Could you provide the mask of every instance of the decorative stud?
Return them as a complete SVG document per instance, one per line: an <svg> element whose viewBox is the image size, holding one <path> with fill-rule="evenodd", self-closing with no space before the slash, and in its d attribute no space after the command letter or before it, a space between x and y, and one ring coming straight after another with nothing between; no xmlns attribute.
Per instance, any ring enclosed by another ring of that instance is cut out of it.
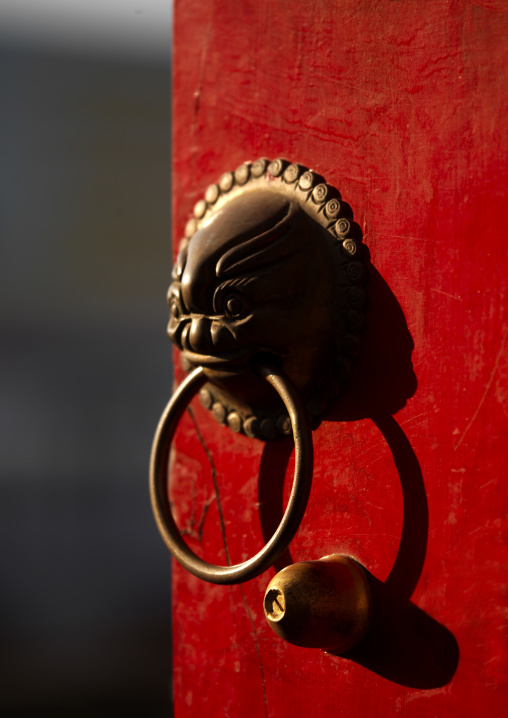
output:
<svg viewBox="0 0 508 718"><path fill-rule="evenodd" d="M226 424L227 416L227 411L224 405L220 402L215 402L212 407L212 411L215 419L221 424Z"/></svg>
<svg viewBox="0 0 508 718"><path fill-rule="evenodd" d="M216 184L211 184L207 189L205 193L205 199L207 203L212 204L216 202L220 195L220 187Z"/></svg>
<svg viewBox="0 0 508 718"><path fill-rule="evenodd" d="M203 217L207 209L207 202L203 199L198 201L194 207L194 214L197 219L199 219Z"/></svg>
<svg viewBox="0 0 508 718"><path fill-rule="evenodd" d="M283 173L286 163L281 159L276 159L269 164L268 168L268 172L274 177L279 177Z"/></svg>
<svg viewBox="0 0 508 718"><path fill-rule="evenodd" d="M260 158L254 162L251 166L251 175L254 177L258 177L262 176L265 172L267 168L268 164L268 159Z"/></svg>
<svg viewBox="0 0 508 718"><path fill-rule="evenodd" d="M346 252L350 255L352 256L356 253L357 249L356 244L353 239L348 239L343 242L343 247Z"/></svg>
<svg viewBox="0 0 508 718"><path fill-rule="evenodd" d="M285 171L283 176L285 181L290 184L296 182L296 181L302 172L302 168L297 164L291 164Z"/></svg>
<svg viewBox="0 0 508 718"><path fill-rule="evenodd" d="M331 220L336 218L340 211L340 202L336 198L332 198L326 203L324 211L327 218Z"/></svg>
<svg viewBox="0 0 508 718"><path fill-rule="evenodd" d="M227 192L231 190L234 184L234 176L232 172L225 172L221 177L219 181L219 185L222 191Z"/></svg>
<svg viewBox="0 0 508 718"><path fill-rule="evenodd" d="M251 416L244 421L243 428L246 435L252 438L257 438L260 434L260 427L258 418L254 416Z"/></svg>
<svg viewBox="0 0 508 718"><path fill-rule="evenodd" d="M357 284L363 282L365 277L365 270L363 264L355 261L349 263L346 269L346 273L348 278L351 283Z"/></svg>
<svg viewBox="0 0 508 718"><path fill-rule="evenodd" d="M306 191L311 189L315 181L315 177L314 173L310 171L306 171L300 178L299 182L299 186L301 189Z"/></svg>
<svg viewBox="0 0 508 718"><path fill-rule="evenodd" d="M335 226L335 230L338 236L346 236L350 229L350 224L348 220L344 218L340 218L337 222Z"/></svg>
<svg viewBox="0 0 508 718"><path fill-rule="evenodd" d="M212 393L206 388L200 389L199 396L200 400L203 407L208 410L212 408L213 402L214 402Z"/></svg>
<svg viewBox="0 0 508 718"><path fill-rule="evenodd" d="M237 168L234 174L235 179L238 185L244 185L248 181L250 174L250 168L248 164L244 164Z"/></svg>
<svg viewBox="0 0 508 718"><path fill-rule="evenodd" d="M284 435L288 436L292 434L292 428L290 419L287 414L282 414L277 420L276 425L278 430Z"/></svg>
<svg viewBox="0 0 508 718"><path fill-rule="evenodd" d="M321 183L316 186L313 190L312 194L312 198L315 203L320 204L324 203L327 199L330 192L330 187L325 183Z"/></svg>
<svg viewBox="0 0 508 718"><path fill-rule="evenodd" d="M190 219L189 219L185 226L185 230L184 234L187 239L189 238L196 232L197 228L197 224L196 219L192 218Z"/></svg>
<svg viewBox="0 0 508 718"><path fill-rule="evenodd" d="M227 417L227 423L230 428L236 433L240 433L242 429L242 421L240 415L236 412L230 412Z"/></svg>
<svg viewBox="0 0 508 718"><path fill-rule="evenodd" d="M274 421L269 418L264 418L260 423L260 428L262 436L267 439L271 439L275 438L276 434L276 429Z"/></svg>

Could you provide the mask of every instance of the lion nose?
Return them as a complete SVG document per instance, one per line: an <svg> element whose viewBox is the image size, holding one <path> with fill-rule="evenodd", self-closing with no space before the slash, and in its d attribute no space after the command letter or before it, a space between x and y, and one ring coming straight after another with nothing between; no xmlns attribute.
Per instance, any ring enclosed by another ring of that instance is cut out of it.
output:
<svg viewBox="0 0 508 718"><path fill-rule="evenodd" d="M198 354L210 354L213 349L213 344L211 336L211 325L209 319L202 317L197 318L193 318L189 329L186 338L187 349Z"/></svg>
<svg viewBox="0 0 508 718"><path fill-rule="evenodd" d="M183 349L200 354L211 356L219 356L234 352L237 348L236 341L230 330L224 326L221 322L204 317L194 317L182 333L182 341Z"/></svg>

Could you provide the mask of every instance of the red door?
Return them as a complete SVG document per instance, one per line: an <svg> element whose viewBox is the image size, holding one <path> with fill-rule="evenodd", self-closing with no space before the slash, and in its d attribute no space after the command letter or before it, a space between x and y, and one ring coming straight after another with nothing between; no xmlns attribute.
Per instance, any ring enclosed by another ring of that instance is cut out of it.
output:
<svg viewBox="0 0 508 718"><path fill-rule="evenodd" d="M313 489L304 520L286 555L271 570L240 586L215 586L173 566L174 694L176 716L280 717L287 716L498 716L506 711L506 510L507 344L507 228L508 6L503 0L343 0L241 1L187 0L175 2L173 114L173 195L175 252L192 209L209 185L247 160L282 157L315 170L338 188L352 208L368 249L366 326L351 382L313 433L315 460ZM196 400L180 422L171 461L171 493L178 525L194 551L215 564L239 563L260 549L277 523L291 483L292 441L262 442L223 428ZM332 553L350 554L370 571L374 597L373 625L363 642L344 658L287 644L272 633L263 615L263 595L273 574L287 563L319 558ZM176 381L184 376L176 360Z"/></svg>

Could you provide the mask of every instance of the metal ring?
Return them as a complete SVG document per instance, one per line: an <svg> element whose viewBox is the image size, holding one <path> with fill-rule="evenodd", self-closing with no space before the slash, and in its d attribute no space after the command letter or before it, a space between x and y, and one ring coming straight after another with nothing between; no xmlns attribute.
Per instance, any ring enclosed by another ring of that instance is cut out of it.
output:
<svg viewBox="0 0 508 718"><path fill-rule="evenodd" d="M193 397L207 380L204 368L198 367L183 381L170 400L161 418L155 434L150 461L150 495L156 522L165 544L175 559L192 574L211 583L228 585L241 583L256 577L270 567L286 549L296 533L305 512L311 488L313 464L313 452L311 427L298 395L290 381L280 369L264 364L254 370L275 388L288 410L295 441L295 466L293 486L285 513L276 531L260 552L243 563L230 566L216 566L201 559L189 548L183 539L172 515L168 497L167 472L169 448L179 420Z"/></svg>

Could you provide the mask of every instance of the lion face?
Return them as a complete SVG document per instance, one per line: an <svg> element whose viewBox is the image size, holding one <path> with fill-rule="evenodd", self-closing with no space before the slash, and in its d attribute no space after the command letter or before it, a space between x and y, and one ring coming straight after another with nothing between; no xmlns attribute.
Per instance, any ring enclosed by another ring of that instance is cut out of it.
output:
<svg viewBox="0 0 508 718"><path fill-rule="evenodd" d="M218 370L241 368L256 354L272 354L284 362L295 352L300 352L300 360L312 354L311 335L316 335L333 310L333 289L330 263L313 235L322 228L312 228L312 222L296 202L268 190L261 190L236 198L210 218L209 222L195 233L178 259L168 297L170 308L169 336L192 364Z"/></svg>

